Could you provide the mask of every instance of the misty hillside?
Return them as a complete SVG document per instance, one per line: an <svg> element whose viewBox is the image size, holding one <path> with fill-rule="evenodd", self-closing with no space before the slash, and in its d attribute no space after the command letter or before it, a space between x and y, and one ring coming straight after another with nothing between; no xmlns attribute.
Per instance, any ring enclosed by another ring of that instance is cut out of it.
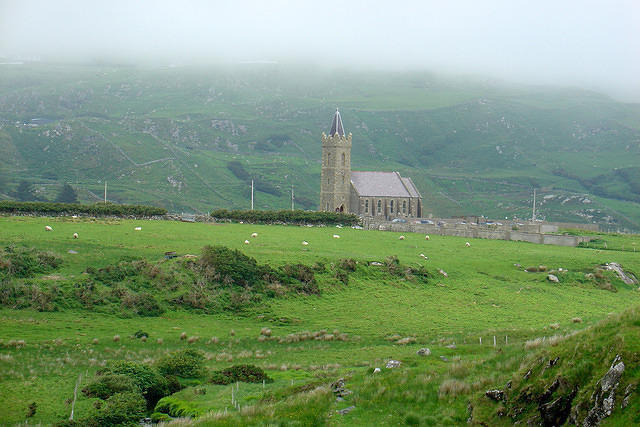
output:
<svg viewBox="0 0 640 427"><path fill-rule="evenodd" d="M293 184L298 208L314 209L319 199L320 134L328 129L333 111L339 106L346 130L353 133L353 170L397 170L413 179L424 197L425 211L438 215L530 216L533 187L539 189L539 216L555 221L600 222L610 228L640 228L640 105L621 103L596 93L571 89L516 86L474 79L448 78L426 73L331 71L271 64L211 68L149 67L26 64L0 66L0 199L9 198L23 178L33 183L40 198L53 199L64 181L73 184L84 203L100 200L106 179L109 201L160 205L172 211L206 211L218 208L246 208L249 204L249 181L255 179L257 208L284 208L290 206L290 191Z"/></svg>

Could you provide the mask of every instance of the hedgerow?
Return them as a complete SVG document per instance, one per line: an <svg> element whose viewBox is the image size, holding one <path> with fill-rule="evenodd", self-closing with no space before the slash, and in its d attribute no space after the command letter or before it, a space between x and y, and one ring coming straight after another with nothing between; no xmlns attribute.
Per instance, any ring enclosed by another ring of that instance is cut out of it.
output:
<svg viewBox="0 0 640 427"><path fill-rule="evenodd" d="M209 215L217 220L223 220L240 221L254 223L264 223L268 224L277 223L302 224L325 224L329 225L333 224L354 225L359 224L359 219L356 215L350 214L330 212L321 212L297 210L284 210L272 211L250 210L233 210L219 209L211 212Z"/></svg>
<svg viewBox="0 0 640 427"><path fill-rule="evenodd" d="M67 214L84 214L94 216L111 216L134 217L147 217L164 215L167 213L166 209L158 207L139 205L124 205L109 203L99 203L90 205L71 203L35 202L0 201L0 212L13 214L22 213L45 214L51 215L52 214L60 215Z"/></svg>

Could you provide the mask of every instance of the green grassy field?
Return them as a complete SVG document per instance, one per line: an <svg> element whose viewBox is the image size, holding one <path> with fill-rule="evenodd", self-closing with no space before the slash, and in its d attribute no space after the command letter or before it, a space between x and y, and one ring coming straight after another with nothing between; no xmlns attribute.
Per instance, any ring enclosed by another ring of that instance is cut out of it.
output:
<svg viewBox="0 0 640 427"><path fill-rule="evenodd" d="M584 277L602 263L618 262L628 271L640 274L640 255L630 250L640 239L637 235L599 235L609 245L605 248L569 248L490 240L471 240L453 237L407 234L399 241L399 233L317 227L214 224L98 219L0 217L0 240L3 246L31 247L58 253L64 263L54 271L26 281L42 287L71 286L84 278L87 267L104 267L125 259L143 258L162 267L171 263L162 259L165 252L176 251L178 255L199 254L204 245L224 245L273 266L291 263L332 265L347 257L359 262L347 285L321 277L319 295L292 295L265 299L243 312L206 315L193 310L168 308L160 317L142 317L123 312L112 314L77 308L49 312L0 308L0 419L7 424L25 422L28 404L37 402L37 410L28 423L52 423L69 417L77 378L83 386L110 360L134 360L152 364L167 352L188 347L204 351L207 369L220 369L236 363L250 363L264 368L275 381L264 386L241 383L235 395L240 409L231 404L231 386L203 384L187 388L171 397L199 413L203 422L236 424L274 422L381 424L459 424L467 421L467 402L500 381L506 381L532 354L524 349L526 340L572 333L639 304L640 292L610 275L605 277L617 292L603 289ZM425 282L384 275L365 265L395 255L403 265L424 266L433 276ZM354 394L337 403L327 385L343 376ZM285 337L323 330L334 337L345 333L345 339L299 340ZM91 412L96 399L79 395L75 409L78 418ZM559 284L547 282L547 272L527 273L523 268L543 265L558 272ZM281 340L258 340L261 329L267 327ZM389 358L404 362L396 371L383 368ZM150 334L146 342L130 337L140 329ZM421 347L430 347L432 355L425 358L415 354ZM353 405L357 408L344 417L334 411ZM199 339L192 343L179 339L182 333ZM383 367L381 376L373 377L369 368ZM44 232L44 225L51 225L53 232ZM479 409L478 417L491 417Z"/></svg>

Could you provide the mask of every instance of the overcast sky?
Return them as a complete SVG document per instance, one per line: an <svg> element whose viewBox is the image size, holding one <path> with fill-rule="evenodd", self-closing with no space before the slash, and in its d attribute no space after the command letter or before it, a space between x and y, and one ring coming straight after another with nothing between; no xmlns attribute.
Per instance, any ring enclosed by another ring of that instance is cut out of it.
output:
<svg viewBox="0 0 640 427"><path fill-rule="evenodd" d="M110 59L130 61L152 59L168 63L253 61L258 60L313 63L357 67L422 68L435 71L481 74L518 82L573 85L604 91L619 98L640 102L640 0L441 0L437 1L365 0L289 0L181 1L121 0L0 0L0 56L15 58L39 57L43 59L81 60Z"/></svg>

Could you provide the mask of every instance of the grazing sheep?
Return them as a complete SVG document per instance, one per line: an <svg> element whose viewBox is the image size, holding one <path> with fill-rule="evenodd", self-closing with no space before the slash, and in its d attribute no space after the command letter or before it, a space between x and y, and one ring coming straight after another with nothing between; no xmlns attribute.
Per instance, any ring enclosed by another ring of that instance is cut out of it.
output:
<svg viewBox="0 0 640 427"><path fill-rule="evenodd" d="M258 237L258 233L255 233L255 232L251 234L251 237L254 238Z"/></svg>
<svg viewBox="0 0 640 427"><path fill-rule="evenodd" d="M470 247L471 246L469 242L466 242L465 245L466 247Z"/></svg>
<svg viewBox="0 0 640 427"><path fill-rule="evenodd" d="M78 239L78 233L74 233L73 236L74 239Z"/></svg>
<svg viewBox="0 0 640 427"><path fill-rule="evenodd" d="M250 243L249 240L245 240L244 243L245 244L249 244Z"/></svg>
<svg viewBox="0 0 640 427"><path fill-rule="evenodd" d="M403 236L402 234L400 237L399 235L399 240L404 240L405 238L404 234Z"/></svg>
<svg viewBox="0 0 640 427"><path fill-rule="evenodd" d="M45 231L51 231L53 230L52 227L47 225L46 227L45 225Z"/></svg>
<svg viewBox="0 0 640 427"><path fill-rule="evenodd" d="M427 235L425 236L425 240L428 240L426 241L430 240L430 236L428 235Z"/></svg>
<svg viewBox="0 0 640 427"><path fill-rule="evenodd" d="M333 236L334 239L338 239L341 237L339 235L335 234Z"/></svg>
<svg viewBox="0 0 640 427"><path fill-rule="evenodd" d="M137 231L141 231L142 229L142 227L135 227L134 230Z"/></svg>
<svg viewBox="0 0 640 427"><path fill-rule="evenodd" d="M423 253L422 252L419 256L425 259L428 259L428 257Z"/></svg>
<svg viewBox="0 0 640 427"><path fill-rule="evenodd" d="M309 245L310 244L306 241L302 241L302 245L305 246Z"/></svg>

